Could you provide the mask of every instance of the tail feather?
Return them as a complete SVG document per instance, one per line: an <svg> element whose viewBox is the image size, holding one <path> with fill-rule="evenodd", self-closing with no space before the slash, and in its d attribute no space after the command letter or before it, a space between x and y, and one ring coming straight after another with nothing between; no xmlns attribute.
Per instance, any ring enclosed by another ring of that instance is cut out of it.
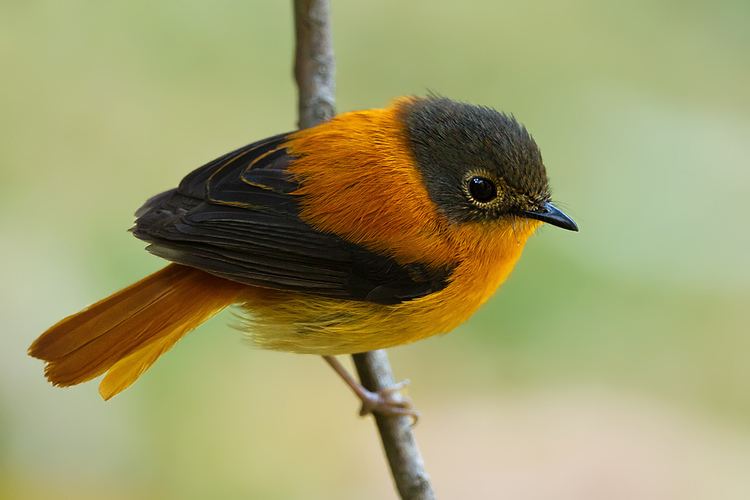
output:
<svg viewBox="0 0 750 500"><path fill-rule="evenodd" d="M243 286L188 267L172 264L76 314L64 319L42 334L30 347L29 355L46 361L45 375L54 385L65 386L73 385L92 379L108 371L100 386L100 393L106 400L128 387L164 353L188 332L237 300Z"/></svg>
<svg viewBox="0 0 750 500"><path fill-rule="evenodd" d="M228 304L219 302L213 308L209 307L195 311L195 315L187 321L178 322L168 328L160 335L143 347L116 362L109 370L99 386L99 391L102 397L107 400L128 387L158 359L161 355L167 351L196 325L200 324L207 320L217 312L224 308Z"/></svg>

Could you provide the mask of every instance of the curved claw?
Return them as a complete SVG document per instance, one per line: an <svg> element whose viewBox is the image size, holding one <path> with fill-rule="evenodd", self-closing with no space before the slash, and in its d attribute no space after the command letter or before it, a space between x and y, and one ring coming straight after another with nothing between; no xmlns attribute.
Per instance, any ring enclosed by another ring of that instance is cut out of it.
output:
<svg viewBox="0 0 750 500"><path fill-rule="evenodd" d="M376 414L388 416L410 416L412 420L412 426L416 425L420 414L413 407L411 399L403 395L399 392L411 382L407 379L393 384L378 391L370 391L365 388L353 378L334 356L327 355L322 357L351 389L362 403L360 415Z"/></svg>
<svg viewBox="0 0 750 500"><path fill-rule="evenodd" d="M388 416L409 416L413 419L412 426L416 424L420 415L418 411L413 407L412 400L398 392L409 384L409 380L405 380L375 392L364 389L362 396L361 394L362 406L359 412L360 416L365 416L369 414L378 414Z"/></svg>

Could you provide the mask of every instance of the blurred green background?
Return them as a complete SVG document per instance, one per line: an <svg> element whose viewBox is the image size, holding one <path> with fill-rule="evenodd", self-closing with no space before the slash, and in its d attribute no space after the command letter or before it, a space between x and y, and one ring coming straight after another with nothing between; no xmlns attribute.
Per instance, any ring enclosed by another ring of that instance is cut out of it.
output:
<svg viewBox="0 0 750 500"><path fill-rule="evenodd" d="M453 334L391 351L396 375L412 379L410 393L423 415L416 432L440 498L587 499L750 499L750 372L747 309L750 304L747 204L750 193L750 4L745 1L523 2L333 1L334 33L338 65L338 106L340 111L383 106L394 96L432 92L513 112L533 132L544 154L556 198L583 228L578 235L546 227L534 238L509 282L475 317ZM146 197L175 185L187 171L237 146L294 127L296 96L290 73L293 33L290 2L138 0L125 2L4 0L0 5L0 213L2 272L0 299L0 498L130 499L135 498L384 499L395 497L372 423L357 419L355 400L318 358L253 350L228 325L230 314L216 318L180 343L132 388L105 404L92 383L62 391L46 385L40 363L25 356L26 346L51 323L164 265L127 232L134 211Z"/></svg>

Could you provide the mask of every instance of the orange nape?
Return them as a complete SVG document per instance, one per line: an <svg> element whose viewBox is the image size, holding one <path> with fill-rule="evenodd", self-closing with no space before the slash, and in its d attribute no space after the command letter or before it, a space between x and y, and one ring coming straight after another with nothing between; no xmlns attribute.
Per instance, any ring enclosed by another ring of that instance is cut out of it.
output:
<svg viewBox="0 0 750 500"><path fill-rule="evenodd" d="M244 286L211 275L193 268L171 264L163 269L57 323L40 336L29 348L29 355L47 362L44 374L52 384L58 386L71 386L94 378L107 372L99 387L99 392L104 399L108 399L127 388L164 353L188 332L234 302Z"/></svg>

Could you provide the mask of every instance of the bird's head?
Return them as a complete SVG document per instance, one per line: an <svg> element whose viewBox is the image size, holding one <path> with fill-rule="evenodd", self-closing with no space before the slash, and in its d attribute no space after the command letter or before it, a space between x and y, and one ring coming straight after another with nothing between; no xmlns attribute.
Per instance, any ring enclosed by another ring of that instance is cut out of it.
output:
<svg viewBox="0 0 750 500"><path fill-rule="evenodd" d="M508 222L518 218L538 220L569 230L578 231L577 224L551 202L548 179L539 149L531 135L515 118L486 107L461 103L440 96L406 100L401 107L401 119L404 123L411 148L428 193L440 212L453 223L478 222Z"/></svg>

